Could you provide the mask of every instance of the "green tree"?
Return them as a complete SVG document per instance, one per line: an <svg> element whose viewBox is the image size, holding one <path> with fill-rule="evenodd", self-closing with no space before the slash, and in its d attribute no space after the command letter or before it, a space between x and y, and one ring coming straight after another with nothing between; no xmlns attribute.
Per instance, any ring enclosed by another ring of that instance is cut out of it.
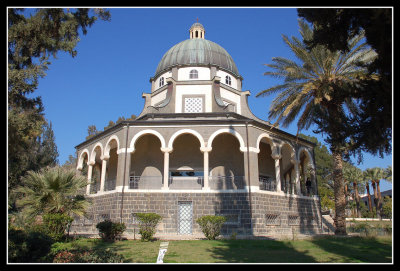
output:
<svg viewBox="0 0 400 271"><path fill-rule="evenodd" d="M333 172L332 156L326 146L319 142L317 138L312 136L308 136L303 134L299 134L299 137L307 140L315 144L314 152L316 168L315 172L318 185L318 193L321 200L321 208L324 210L334 209L334 196L333 191L332 170Z"/></svg>
<svg viewBox="0 0 400 271"><path fill-rule="evenodd" d="M41 98L32 96L38 86L39 79L44 77L49 66L51 56L55 59L59 51L67 52L73 57L77 56L76 46L80 39L80 33L86 35L88 29L97 20L97 16L103 20L110 20L110 13L102 9L89 9L83 8L73 9L51 8L40 8L33 10L31 15L21 8L8 8L8 91L7 95L8 103L8 187L11 196L9 206L14 206L14 200L11 191L22 182L21 178L30 170L38 170L38 167L52 165L56 160L57 153L51 126L47 126L43 111L44 109Z"/></svg>
<svg viewBox="0 0 400 271"><path fill-rule="evenodd" d="M386 217L387 218L392 218L392 198L388 196L387 196L383 198L382 215Z"/></svg>
<svg viewBox="0 0 400 271"><path fill-rule="evenodd" d="M370 168L366 169L366 178L371 181L371 184L373 188L374 192L374 202L378 216L381 218L381 213L380 215L381 209L381 201L380 184L380 180L384 178L385 177L384 173L384 169L383 169L379 167L373 167L375 168Z"/></svg>
<svg viewBox="0 0 400 271"><path fill-rule="evenodd" d="M284 83L259 92L257 97L279 93L272 102L268 118L277 118L276 123L282 123L282 127L286 127L298 117L297 126L299 130L308 129L312 124L316 124L318 128L317 132L323 132L327 137L326 141L329 145L333 158L333 171L335 206L335 223L336 229L335 234L346 235L345 211L346 203L344 193L344 186L342 173L343 157L349 148L348 131L352 129L347 120L346 112L352 113L357 110L357 105L354 100L347 96L349 89L361 78L367 76L367 70L359 68L358 63L371 61L376 56L371 49L367 48L365 43L360 44L363 36L358 36L351 41L348 47L352 49L347 53L341 53L337 51L331 51L322 46L317 46L309 50L304 41L312 39L313 31L303 20L299 20L300 32L302 36L302 41L295 37L289 38L283 34L283 39L300 61L300 63L280 57L272 58L273 64L266 65L274 70L264 74L284 79Z"/></svg>
<svg viewBox="0 0 400 271"><path fill-rule="evenodd" d="M86 141L87 140L93 137L101 132L102 131L98 131L95 125L90 125L87 130L88 132L88 136L86 137Z"/></svg>
<svg viewBox="0 0 400 271"><path fill-rule="evenodd" d="M366 43L377 53L377 57L372 61L368 63L359 63L368 69L369 74L377 74L378 81L369 77L363 78L358 84L353 86L351 95L360 100L360 109L354 119L353 139L355 143L352 148L358 149L382 156L385 153L391 153L392 109L392 19L393 10L389 8L299 8L298 13L299 17L303 17L316 27L312 38L305 43L312 48L319 45L324 45L332 51L340 50L344 52L351 51L347 42L361 33L365 33Z"/></svg>
<svg viewBox="0 0 400 271"><path fill-rule="evenodd" d="M29 139L23 145L13 146L12 151L19 150L17 153L13 152L9 154L9 184L8 188L9 196L9 202L10 212L16 212L15 200L20 196L14 190L17 185L23 185L22 181L20 177L25 175L29 170L36 171L44 167L57 165L58 161L58 151L56 146L54 133L52 129L52 124L45 123L40 128L42 132L39 136ZM24 145L27 149L21 149ZM23 128L20 132L24 131Z"/></svg>
<svg viewBox="0 0 400 271"><path fill-rule="evenodd" d="M363 172L363 183L364 183L367 195L368 203L368 210L370 214L373 214L373 210L371 197L370 193L369 178L367 173L365 169Z"/></svg>
<svg viewBox="0 0 400 271"><path fill-rule="evenodd" d="M29 171L27 175L24 178L24 186L17 187L17 191L24 196L16 202L18 205L27 216L33 218L45 214L54 213L71 215L73 214L81 216L85 214L85 211L90 204L89 200L85 198L84 193L87 185L87 181L85 177L76 174L75 170L67 170L57 166L52 168L45 168L37 172Z"/></svg>
<svg viewBox="0 0 400 271"><path fill-rule="evenodd" d="M357 217L361 217L360 200L359 192L358 187L359 185L362 181L363 177L362 172L363 171L358 168L350 165L351 164L346 164L348 165L344 167L343 172L344 177L353 187L353 199L355 200L356 204L356 211Z"/></svg>

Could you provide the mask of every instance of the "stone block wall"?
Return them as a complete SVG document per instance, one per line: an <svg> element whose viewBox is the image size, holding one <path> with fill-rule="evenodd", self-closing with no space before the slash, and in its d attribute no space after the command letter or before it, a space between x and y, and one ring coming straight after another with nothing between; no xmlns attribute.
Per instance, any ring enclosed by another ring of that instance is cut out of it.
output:
<svg viewBox="0 0 400 271"><path fill-rule="evenodd" d="M223 227L221 235L228 237L234 233L240 236L271 236L296 233L311 234L317 234L321 232L321 218L318 199L283 195L276 195L259 192L252 192L250 205L249 194L245 192L208 193L202 192L195 193L175 192L125 192L124 197L122 221L127 225L127 235L138 234L138 229L133 214L144 212L153 212L162 216L162 220L158 225L156 235L165 237L178 235L179 215L179 202L192 202L192 235L202 237L201 229L195 221L200 217L206 215L224 215L229 219ZM84 234L96 234L97 230L94 225L107 218L119 222L120 218L122 193L116 192L92 197L93 203L89 211L89 218L75 220L69 233Z"/></svg>

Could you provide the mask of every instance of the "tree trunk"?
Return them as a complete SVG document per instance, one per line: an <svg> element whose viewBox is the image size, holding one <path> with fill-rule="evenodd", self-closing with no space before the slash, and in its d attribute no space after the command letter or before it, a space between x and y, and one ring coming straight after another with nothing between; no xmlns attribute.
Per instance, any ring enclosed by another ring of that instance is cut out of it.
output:
<svg viewBox="0 0 400 271"><path fill-rule="evenodd" d="M377 193L378 197L376 211L377 209L377 214L380 219L382 219L381 214L382 202L380 188L380 180L376 180Z"/></svg>
<svg viewBox="0 0 400 271"><path fill-rule="evenodd" d="M360 209L360 200L356 182L353 182L353 186L354 192L355 194L354 199L356 202L356 209L358 219L360 216L361 218Z"/></svg>
<svg viewBox="0 0 400 271"><path fill-rule="evenodd" d="M372 205L372 203L370 193L369 184L367 181L366 186L368 200L368 204L369 210L371 212L373 212Z"/></svg>
<svg viewBox="0 0 400 271"><path fill-rule="evenodd" d="M377 195L376 184L375 180L372 180L372 185L374 193L374 198L373 203L374 201L375 209L376 211L374 215L378 214L377 213L377 208L378 210L377 205L378 197Z"/></svg>
<svg viewBox="0 0 400 271"><path fill-rule="evenodd" d="M338 151L333 151L334 167L333 172L334 186L335 216L334 220L335 224L335 235L347 235L346 230L345 210L346 204L346 199L344 191L344 185L342 167L343 169L342 158L342 154Z"/></svg>

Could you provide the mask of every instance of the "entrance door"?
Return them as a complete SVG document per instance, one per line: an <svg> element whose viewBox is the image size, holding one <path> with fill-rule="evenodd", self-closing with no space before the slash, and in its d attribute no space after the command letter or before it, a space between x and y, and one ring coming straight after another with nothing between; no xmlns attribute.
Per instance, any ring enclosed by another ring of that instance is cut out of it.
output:
<svg viewBox="0 0 400 271"><path fill-rule="evenodd" d="M192 202L179 202L178 205L179 214L178 223L178 234L192 234L192 223L193 211Z"/></svg>

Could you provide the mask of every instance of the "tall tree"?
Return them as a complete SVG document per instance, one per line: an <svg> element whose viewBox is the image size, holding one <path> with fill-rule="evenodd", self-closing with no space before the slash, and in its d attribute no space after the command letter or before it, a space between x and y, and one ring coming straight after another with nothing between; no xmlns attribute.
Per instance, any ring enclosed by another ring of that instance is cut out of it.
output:
<svg viewBox="0 0 400 271"><path fill-rule="evenodd" d="M364 182L367 195L368 203L368 209L371 214L373 214L372 202L370 192L370 187L368 175L365 169L363 172L363 182Z"/></svg>
<svg viewBox="0 0 400 271"><path fill-rule="evenodd" d="M377 167L373 167L375 168L370 168L366 169L366 176L371 182L372 188L373 186L374 196L374 203L376 208L376 212L379 218L380 216L381 218L381 201L380 184L380 180L384 178L384 169Z"/></svg>
<svg viewBox="0 0 400 271"><path fill-rule="evenodd" d="M303 41L295 37L291 39L283 35L284 42L288 45L300 61L300 63L280 57L272 58L273 64L266 65L274 70L264 74L284 79L284 83L259 92L256 97L280 93L274 99L270 106L269 118L277 118L276 123L282 123L282 127L286 127L298 117L297 126L299 130L308 129L313 123L317 125L318 131L327 135L326 141L329 145L333 158L333 171L335 206L335 235L346 235L344 184L342 174L343 162L343 157L348 149L348 144L351 143L348 137L348 130L352 129L347 119L346 113L357 111L357 105L354 100L348 97L349 89L360 80L358 79L368 75L366 69L358 68L358 63L371 61L375 56L372 50L367 48L366 44L360 42L364 36L358 36L350 41L349 47L351 50L347 53L341 53L337 51L331 51L323 46L317 46L309 50L304 41L312 39L313 31L304 20L299 20L300 31Z"/></svg>
<svg viewBox="0 0 400 271"><path fill-rule="evenodd" d="M376 73L376 78L366 77L359 81L359 83L352 88L351 96L359 99L360 109L353 119L354 124L353 135L354 144L353 145L354 150L360 150L365 151L382 156L391 152L392 124L392 32L393 34L392 20L393 9L389 8L301 8L297 10L299 16L314 24L315 31L312 38L305 43L311 48L319 45L323 45L333 51L338 50L345 52L351 51L347 42L361 33L365 33L366 42L377 53L377 57L372 61L368 63L360 63L360 66L366 67L370 75Z"/></svg>
<svg viewBox="0 0 400 271"><path fill-rule="evenodd" d="M50 128L45 128L47 124L43 113L44 109L41 98L31 96L37 88L39 78L43 77L50 64L50 57L56 58L57 52L62 51L67 52L73 57L77 56L76 46L79 41L80 31L84 36L99 16L103 20L110 20L110 13L102 9L89 9L83 8L73 9L51 8L39 8L33 11L31 15L27 15L26 10L19 8L8 8L8 91L7 95L8 101L8 185L9 191L21 182L21 177L29 170L37 170L37 166L45 164L46 159L51 164L56 154L55 144L49 143L54 137ZM41 139L40 145L37 139ZM51 152L46 155L46 151ZM39 149L42 153L38 153Z"/></svg>
<svg viewBox="0 0 400 271"><path fill-rule="evenodd" d="M363 178L362 174L362 170L349 164L348 164L344 167L343 174L345 179L352 185L353 189L353 195L354 193L353 199L355 200L356 204L356 211L357 217L360 217L361 215L360 202L360 198L358 188L359 184L361 183Z"/></svg>

